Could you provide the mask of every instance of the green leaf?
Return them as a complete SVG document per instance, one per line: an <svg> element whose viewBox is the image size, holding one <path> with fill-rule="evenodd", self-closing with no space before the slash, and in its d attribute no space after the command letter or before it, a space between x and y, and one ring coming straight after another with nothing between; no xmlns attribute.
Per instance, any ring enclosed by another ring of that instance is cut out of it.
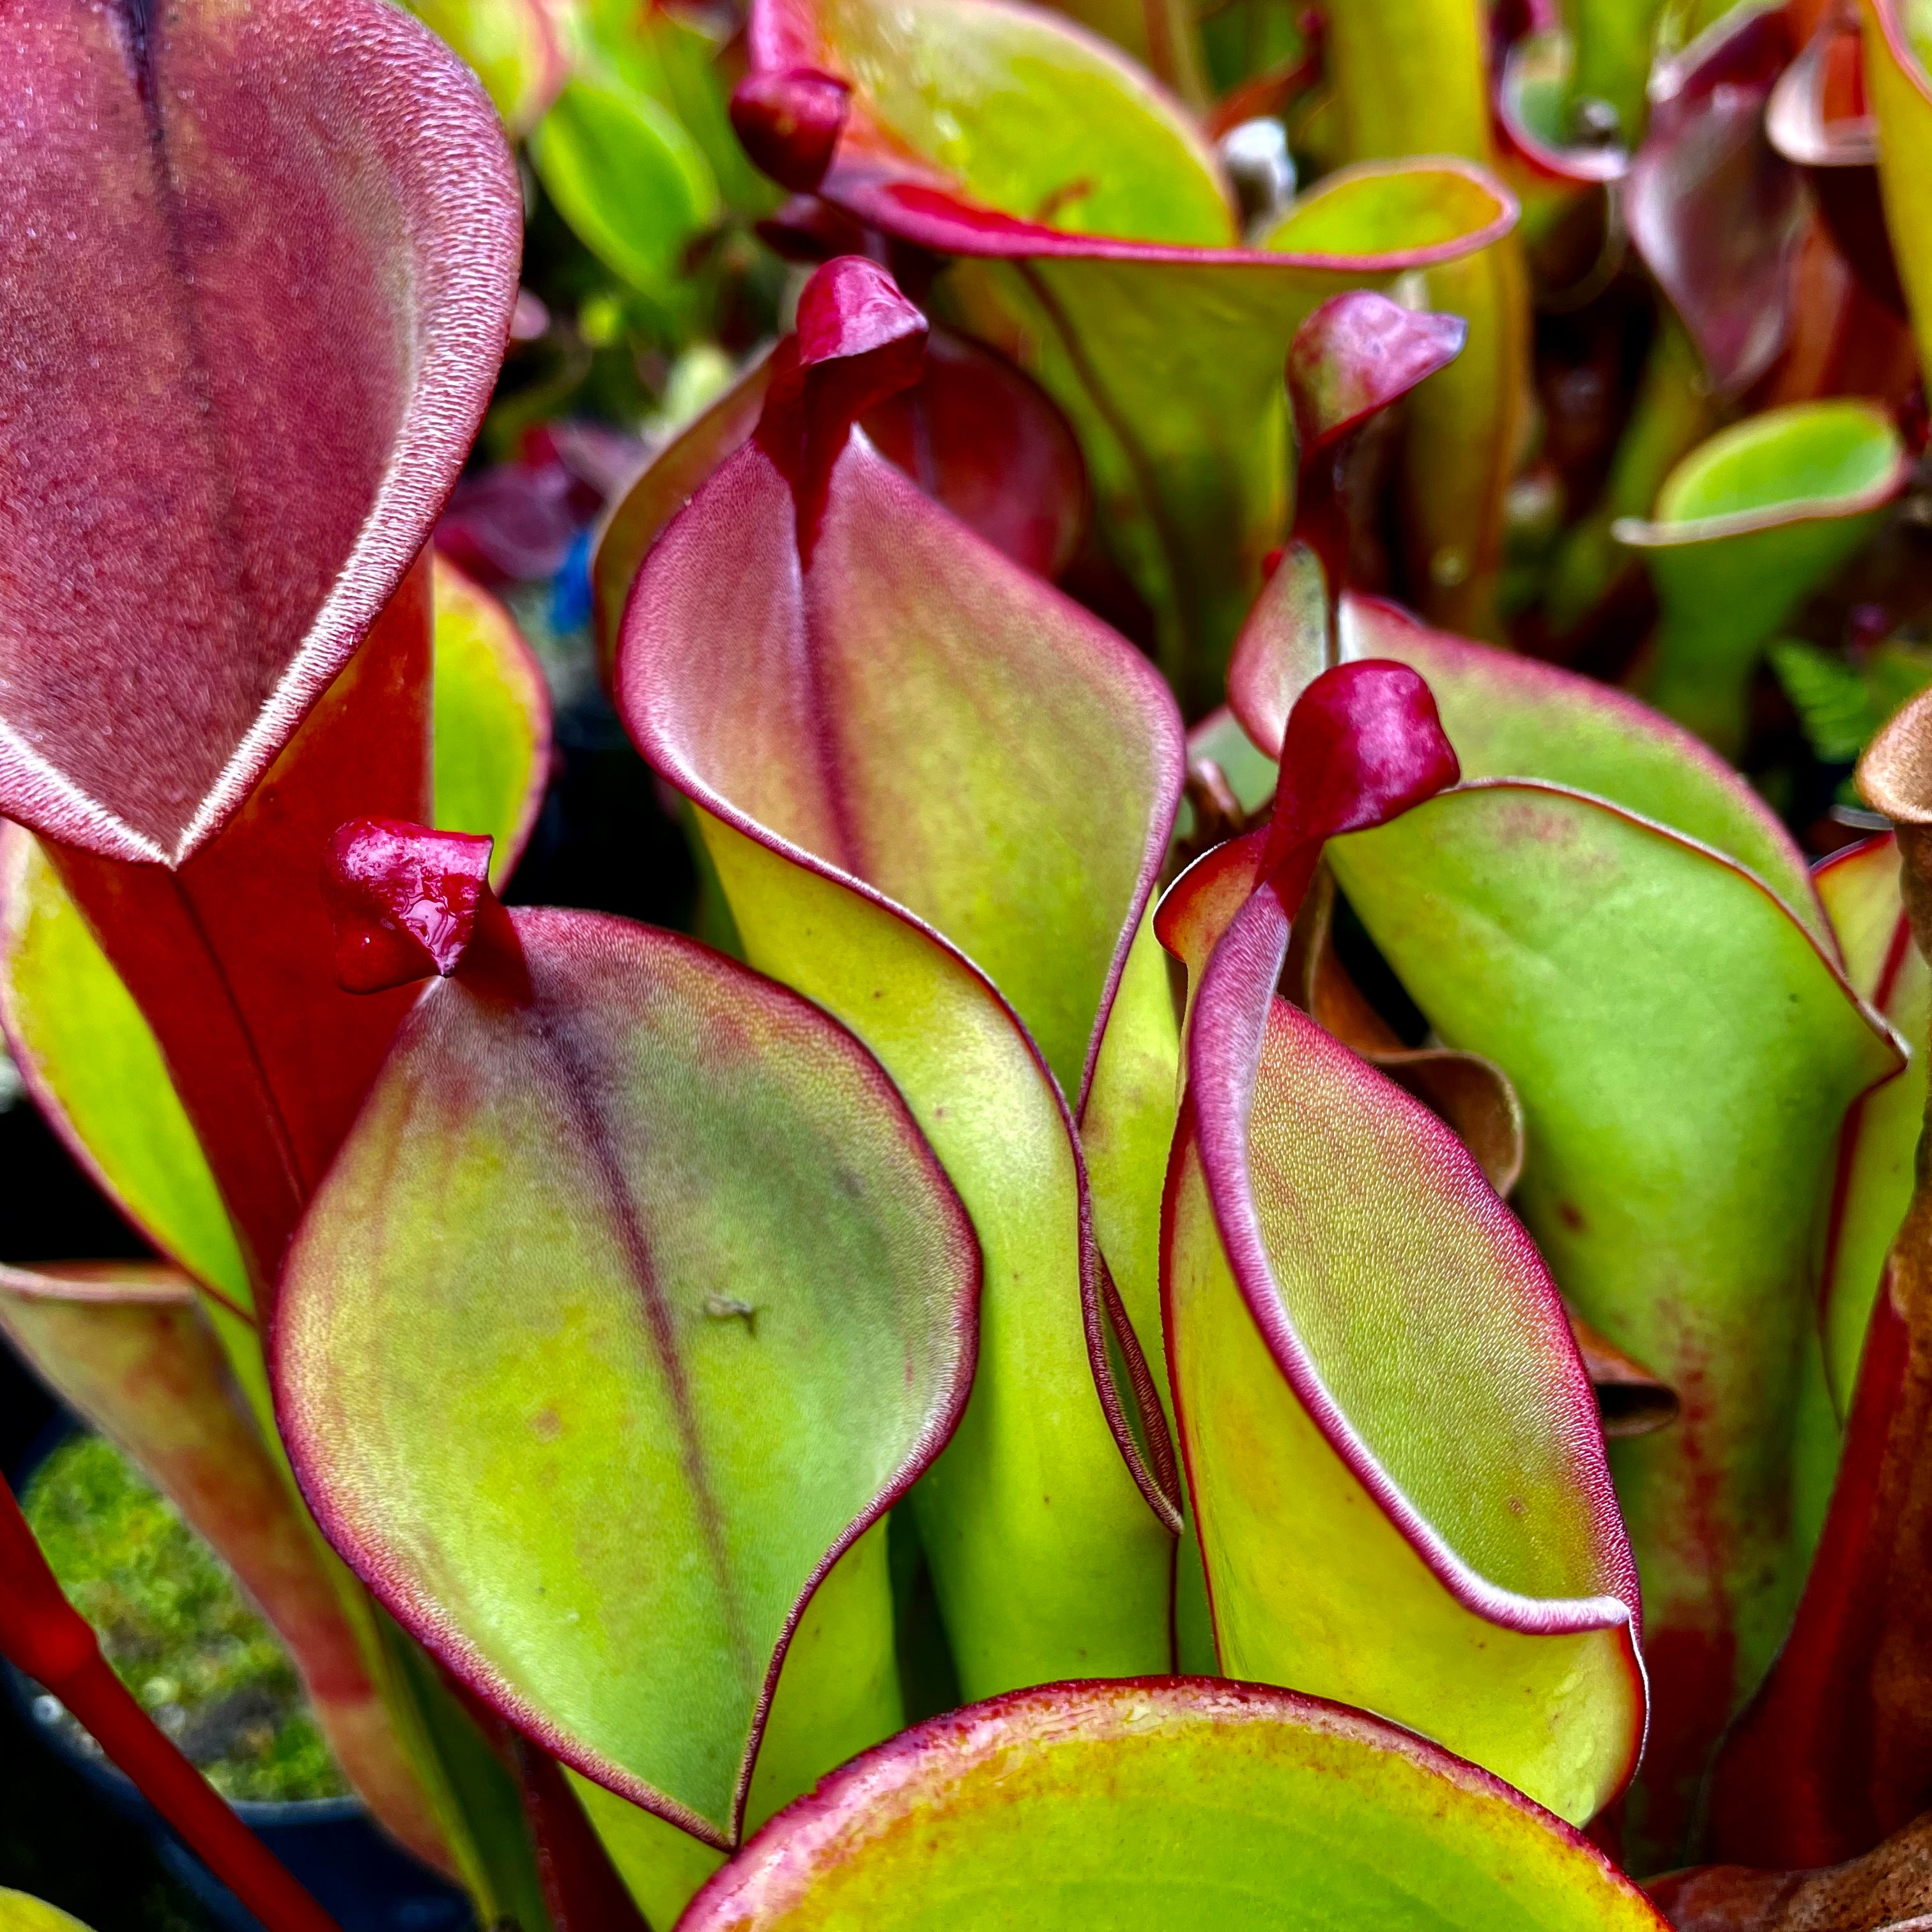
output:
<svg viewBox="0 0 1932 1932"><path fill-rule="evenodd" d="M987 1258L980 1372L960 1432L913 1498L944 1618L968 1696L1070 1675L1156 1671L1168 1666L1171 1514L1142 1459L1106 1353L1106 1307L1073 1120L1124 972L1150 892L1166 845L1180 775L1181 739L1172 700L1143 658L1092 617L980 542L856 437L831 470L825 508L802 567L799 502L760 437L729 459L650 551L629 605L618 677L622 710L647 758L693 802L748 960L845 1021L886 1065L967 1203Z"/></svg>
<svg viewBox="0 0 1932 1932"><path fill-rule="evenodd" d="M1046 1932L1206 1932L1264 1924L1278 1932L1395 1926L1429 1932L1663 1932L1664 1921L1595 1848L1495 1779L1378 1719L1286 1691L1192 1678L1033 1689L927 1722L848 1768L773 1822L695 1902L682 1932L806 1932L872 1925L902 1932L987 1932L1024 1923Z"/></svg>
<svg viewBox="0 0 1932 1932"><path fill-rule="evenodd" d="M68 1403L123 1445L242 1579L294 1656L338 1760L385 1827L433 1866L454 1868L487 1921L509 1915L536 1932L548 1924L515 1787L445 1686L341 1568L298 1505L274 1428L268 1392L254 1330L206 1298L197 1318L188 1282L164 1266L122 1263L0 1270L0 1328ZM229 1372L239 1382L255 1426L236 1408Z"/></svg>
<svg viewBox="0 0 1932 1932"><path fill-rule="evenodd" d="M1248 896L1257 860L1254 836L1216 848L1183 878L1162 905L1162 934L1190 967L1188 1083L1164 1220L1162 1301L1177 1410L1222 1670L1376 1709L1484 1765L1564 1816L1583 1822L1617 1794L1634 1771L1646 1728L1644 1677L1636 1645L1637 1580L1612 1492L1592 1395L1558 1295L1529 1240L1443 1122L1274 992L1288 943L1288 916L1271 889Z"/></svg>
<svg viewBox="0 0 1932 1932"><path fill-rule="evenodd" d="M615 1868L650 1925L674 1926L693 1895L725 1859L724 1852L566 1767L566 1777Z"/></svg>
<svg viewBox="0 0 1932 1932"><path fill-rule="evenodd" d="M1090 1087L1078 1121L1090 1190L1095 1234L1171 1428L1173 1418L1160 1300L1161 1198L1176 1120L1180 1038L1166 962L1153 929L1150 913L1136 935L1106 1024Z"/></svg>
<svg viewBox="0 0 1932 1932"><path fill-rule="evenodd" d="M830 1766L853 1755L903 1724L891 1620L879 1613L889 1586L885 1577L887 1524L882 1522L866 1533L833 1568L812 1600L786 1652L746 1806L745 1828L753 1828L817 1781ZM723 1862L723 1854L573 1772L570 1779L621 1876L652 1924L671 1924L706 1877Z"/></svg>
<svg viewBox="0 0 1932 1932"><path fill-rule="evenodd" d="M1802 602L1870 537L1880 509L1903 488L1910 466L1898 431L1884 408L1865 402L1834 399L1762 412L1711 437L1676 466L1664 483L1651 519L1619 519L1612 533L1644 556L1663 607L1647 694L1727 755L1736 755L1744 740L1750 676L1766 643Z"/></svg>
<svg viewBox="0 0 1932 1932"><path fill-rule="evenodd" d="M578 76L568 82L531 135L528 152L544 187L567 223L598 257L668 316L686 298L680 278L685 250L718 213L718 189L701 152L674 116L660 103L614 80Z"/></svg>
<svg viewBox="0 0 1932 1932"><path fill-rule="evenodd" d="M780 1664L832 1566L938 1451L956 1421L971 1376L980 1258L964 1214L889 1082L851 1036L802 1000L688 940L591 914L513 914L525 986L466 971L430 986L415 1007L286 1262L273 1343L279 1415L292 1463L329 1538L407 1629L563 1761L715 1846L729 1846L742 1826ZM898 1722L884 1550L841 1568L848 1608L881 1635L883 1670L832 1672L794 1786Z"/></svg>
<svg viewBox="0 0 1932 1932"><path fill-rule="evenodd" d="M1456 154L1479 161L1489 158L1490 124L1484 15L1473 0L1342 0L1331 10L1324 51L1338 100L1339 122L1346 160L1378 159L1422 153Z"/></svg>
<svg viewBox="0 0 1932 1932"><path fill-rule="evenodd" d="M17 825L0 829L0 1010L17 1064L38 1103L94 1178L156 1246L178 1261L206 1288L243 1314L252 1312L252 1292L236 1234L147 1022L67 894L38 841Z"/></svg>
<svg viewBox="0 0 1932 1932"><path fill-rule="evenodd" d="M1844 984L1820 943L1760 881L1712 850L1610 804L1546 785L1500 778L1462 788L1381 830L1331 842L1330 864L1370 934L1443 1040L1497 1061L1523 1102L1528 1158L1514 1200L1565 1294L1586 1321L1684 1394L1684 1416L1674 1428L1612 1444L1610 1457L1642 1576L1655 1715L1646 1769L1630 1803L1634 1855L1661 1864L1678 1853L1690 1796L1716 1732L1762 1674L1783 1633L1802 1576L1790 1534L1794 1405L1812 1312L1812 1264L1845 1108L1900 1064L1889 1034Z"/></svg>

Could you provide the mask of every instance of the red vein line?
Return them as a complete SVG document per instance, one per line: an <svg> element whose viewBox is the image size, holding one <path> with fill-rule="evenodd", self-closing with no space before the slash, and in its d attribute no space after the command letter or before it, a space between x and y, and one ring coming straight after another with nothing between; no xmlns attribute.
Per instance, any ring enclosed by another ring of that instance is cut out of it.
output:
<svg viewBox="0 0 1932 1932"><path fill-rule="evenodd" d="M734 1657L743 1677L762 1687L765 1671L755 1660L732 1579L722 1514L710 1484L685 1364L677 1347L672 1309L664 1296L645 1235L602 1111L592 1097L593 1078L552 1018L539 1008L532 1016L536 1036L560 1067L562 1088L575 1123L594 1163L632 1276L640 1292L650 1336L667 1384L680 1440L681 1460L694 1503Z"/></svg>
<svg viewBox="0 0 1932 1932"><path fill-rule="evenodd" d="M1902 912L1898 919L1870 1001L1882 1013L1885 1012L1896 988L1896 983L1911 950L1911 932L1909 918Z"/></svg>
<svg viewBox="0 0 1932 1932"><path fill-rule="evenodd" d="M198 304L195 272L182 219L182 199L171 158L153 20L154 0L116 0L128 39L129 62L148 136L149 159L188 363L187 380L208 461L205 478L211 488L212 527L229 577L226 586L232 599L227 627L233 643L239 610L254 610L248 552L242 531L243 516L238 498L231 442L216 406L212 365ZM177 826L172 836L178 845L182 828Z"/></svg>
<svg viewBox="0 0 1932 1932"><path fill-rule="evenodd" d="M844 766L815 640L816 626L808 588L811 572L801 551L799 579L800 658L802 671L802 702L808 733L819 770L838 849L835 862L854 878L867 878L853 806L843 776ZM830 508L829 486L826 505L820 514L821 526Z"/></svg>

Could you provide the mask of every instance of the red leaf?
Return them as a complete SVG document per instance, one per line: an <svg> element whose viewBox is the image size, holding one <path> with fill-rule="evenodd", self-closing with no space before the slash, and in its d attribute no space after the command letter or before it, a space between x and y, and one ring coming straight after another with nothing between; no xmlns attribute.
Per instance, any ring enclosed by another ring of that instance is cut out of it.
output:
<svg viewBox="0 0 1932 1932"><path fill-rule="evenodd" d="M1874 1310L1830 1510L1791 1633L1769 1678L1732 1732L1718 1762L1712 1795L1709 1850L1724 1862L1780 1867L1834 1864L1864 1852L1932 1804L1932 1307L1928 1306L1923 1207L1907 1220Z"/></svg>
<svg viewBox="0 0 1932 1932"><path fill-rule="evenodd" d="M166 8L26 0L10 12L0 74L10 110L0 126L0 170L9 183L0 243L10 326L0 388L0 808L35 829L109 856L181 862L232 816L392 597L429 534L486 404L515 294L519 195L495 114L467 71L419 24L379 0L184 0Z"/></svg>
<svg viewBox="0 0 1932 1932"><path fill-rule="evenodd" d="M427 555L356 656L222 834L177 869L117 861L50 841L46 848L69 891L155 1032L171 1076L236 1223L259 1292L273 1279L283 1245L356 1113L412 994L405 989L362 998L344 992L334 980L334 937L321 892L320 866L337 826L360 812L416 820L430 816L428 569Z"/></svg>
<svg viewBox="0 0 1932 1932"><path fill-rule="evenodd" d="M1738 10L1700 37L1653 76L1654 107L1646 136L1630 168L1626 185L1626 218L1632 240L1695 340L1714 386L1735 395L1765 370L1784 346L1790 327L1792 268L1805 212L1798 172L1767 140L1762 122L1773 85L1793 52L1788 18L1781 7Z"/></svg>
<svg viewBox="0 0 1932 1932"><path fill-rule="evenodd" d="M1303 460L1390 405L1454 358L1462 348L1468 326L1460 316L1412 310L1370 290L1353 290L1330 298L1300 326L1291 345L1286 372Z"/></svg>

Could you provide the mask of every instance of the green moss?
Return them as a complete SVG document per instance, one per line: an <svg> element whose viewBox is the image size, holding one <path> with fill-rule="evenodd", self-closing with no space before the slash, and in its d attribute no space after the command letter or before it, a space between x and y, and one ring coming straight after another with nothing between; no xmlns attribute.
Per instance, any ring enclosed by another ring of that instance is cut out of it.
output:
<svg viewBox="0 0 1932 1932"><path fill-rule="evenodd" d="M335 1796L347 1790L321 1736L290 1658L223 1563L114 1447L98 1436L79 1436L63 1444L37 1471L22 1500L26 1516L62 1587L99 1635L106 1657L123 1682L219 1790L230 1799L280 1801Z"/></svg>

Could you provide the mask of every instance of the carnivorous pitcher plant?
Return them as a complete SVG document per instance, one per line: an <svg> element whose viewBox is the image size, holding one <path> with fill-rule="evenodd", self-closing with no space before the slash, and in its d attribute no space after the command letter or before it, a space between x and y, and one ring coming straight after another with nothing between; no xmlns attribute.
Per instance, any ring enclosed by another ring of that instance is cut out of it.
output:
<svg viewBox="0 0 1932 1932"><path fill-rule="evenodd" d="M376 1823L516 1932L1208 1927L1859 1932L1932 1922L1932 1183L1919 1156L1932 1002L1931 30L1906 0L10 0L0 28L0 1022L26 1101L130 1226L125 1259L0 1230L0 1331L62 1403L122 1447L228 1563L287 1646L334 1757ZM0 1487L0 1653L61 1702L268 1932L333 1926L122 1683ZM0 1929L73 1923L0 1889Z"/></svg>

